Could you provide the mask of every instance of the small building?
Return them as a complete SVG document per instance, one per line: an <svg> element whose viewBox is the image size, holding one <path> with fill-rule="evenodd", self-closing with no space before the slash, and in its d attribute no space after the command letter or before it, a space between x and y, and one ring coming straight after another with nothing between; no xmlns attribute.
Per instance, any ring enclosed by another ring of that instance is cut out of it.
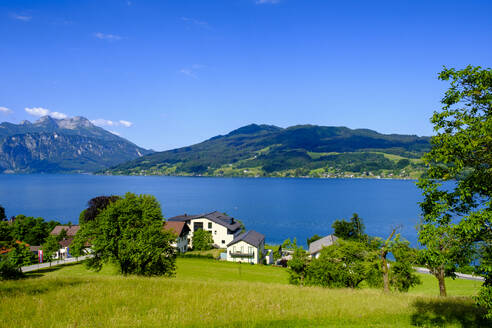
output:
<svg viewBox="0 0 492 328"><path fill-rule="evenodd" d="M313 258L318 258L323 247L327 247L333 245L338 239L339 238L333 235L329 235L313 242L309 245L309 253L312 259Z"/></svg>
<svg viewBox="0 0 492 328"><path fill-rule="evenodd" d="M169 221L164 224L164 229L170 231L176 235L176 241L171 245L176 248L179 252L184 253L188 250L188 237L190 230L188 226L185 222L175 221Z"/></svg>
<svg viewBox="0 0 492 328"><path fill-rule="evenodd" d="M239 235L227 245L227 261L236 262L240 262L257 264L261 262L265 256L265 251L264 247L265 243L265 236L262 234L252 230L246 232Z"/></svg>
<svg viewBox="0 0 492 328"><path fill-rule="evenodd" d="M188 215L186 214L174 217L168 219L167 222L184 222L188 225L190 232L188 236L189 242L188 247L192 247L193 233L199 229L208 231L212 234L214 246L217 248L226 248L231 241L241 233L242 228L242 224L233 218L223 213L215 211L210 213L195 215Z"/></svg>

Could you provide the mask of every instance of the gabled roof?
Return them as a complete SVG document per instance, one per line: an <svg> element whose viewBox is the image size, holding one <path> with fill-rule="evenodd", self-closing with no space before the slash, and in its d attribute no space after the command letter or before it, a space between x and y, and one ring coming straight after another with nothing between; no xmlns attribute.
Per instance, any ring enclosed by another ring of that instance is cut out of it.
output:
<svg viewBox="0 0 492 328"><path fill-rule="evenodd" d="M216 211L204 214L194 215L188 215L186 214L173 217L166 220L169 222L178 221L185 222L189 223L192 219L205 218L211 221L221 225L225 227L230 231L234 232L241 228L241 224L235 220L231 217L223 213Z"/></svg>
<svg viewBox="0 0 492 328"><path fill-rule="evenodd" d="M312 254L318 253L324 247L330 246L334 244L338 239L339 238L333 235L329 235L313 242L309 245L309 253Z"/></svg>
<svg viewBox="0 0 492 328"><path fill-rule="evenodd" d="M66 230L67 234L67 236L71 236L71 237L75 236L78 231L80 228L80 226L78 225L74 225L68 226L58 225L52 230L50 234L53 235L58 235L60 234L62 230Z"/></svg>
<svg viewBox="0 0 492 328"><path fill-rule="evenodd" d="M163 228L172 232L175 234L179 237L180 237L187 234L190 230L186 222L182 221L169 221L164 223L164 227Z"/></svg>
<svg viewBox="0 0 492 328"><path fill-rule="evenodd" d="M241 241L243 241L255 247L259 247L261 243L265 241L265 236L262 234L253 230L250 230L246 232L239 235L230 242L227 246L229 246L237 243Z"/></svg>
<svg viewBox="0 0 492 328"><path fill-rule="evenodd" d="M59 243L59 244L62 248L67 247L68 247L72 244L73 240L73 238L66 238L68 239L61 240Z"/></svg>

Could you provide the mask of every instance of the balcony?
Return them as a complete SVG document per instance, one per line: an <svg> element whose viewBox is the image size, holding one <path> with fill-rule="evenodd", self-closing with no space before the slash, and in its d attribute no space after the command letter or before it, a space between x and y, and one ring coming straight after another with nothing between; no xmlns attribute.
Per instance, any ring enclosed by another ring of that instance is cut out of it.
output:
<svg viewBox="0 0 492 328"><path fill-rule="evenodd" d="M243 258L248 257L253 258L255 256L254 253L249 253L237 251L236 252L230 251L229 250L229 255L232 257L241 257Z"/></svg>

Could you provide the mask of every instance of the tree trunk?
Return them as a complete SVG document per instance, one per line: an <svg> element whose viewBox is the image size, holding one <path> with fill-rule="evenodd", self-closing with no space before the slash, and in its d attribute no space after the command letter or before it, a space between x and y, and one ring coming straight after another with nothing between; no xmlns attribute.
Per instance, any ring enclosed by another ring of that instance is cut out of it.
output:
<svg viewBox="0 0 492 328"><path fill-rule="evenodd" d="M383 277L383 288L384 292L390 292L389 282L389 278L388 267L386 256L387 256L387 252L383 250L381 252L382 263L381 265Z"/></svg>
<svg viewBox="0 0 492 328"><path fill-rule="evenodd" d="M394 228L384 244L381 249L380 258L381 256L381 266L383 277L383 291L386 292L390 292L389 279L389 273L387 260L388 248L390 242L394 235L396 231L396 228Z"/></svg>
<svg viewBox="0 0 492 328"><path fill-rule="evenodd" d="M439 285L440 296L445 297L447 296L446 288L445 283L445 271L443 266L442 266L438 268L435 274L436 278L438 279Z"/></svg>

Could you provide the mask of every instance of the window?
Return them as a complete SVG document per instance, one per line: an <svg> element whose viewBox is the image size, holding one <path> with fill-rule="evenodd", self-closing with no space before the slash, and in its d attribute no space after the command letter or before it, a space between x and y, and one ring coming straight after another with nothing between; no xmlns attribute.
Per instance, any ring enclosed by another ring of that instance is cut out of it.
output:
<svg viewBox="0 0 492 328"><path fill-rule="evenodd" d="M208 224L208 228L211 229L212 229L212 224L210 221Z"/></svg>
<svg viewBox="0 0 492 328"><path fill-rule="evenodd" d="M204 230L203 229L203 222L194 222L193 228L194 226L194 231L196 231L200 229Z"/></svg>
<svg viewBox="0 0 492 328"><path fill-rule="evenodd" d="M225 244L225 240L222 240L222 244Z"/></svg>
<svg viewBox="0 0 492 328"><path fill-rule="evenodd" d="M217 235L217 231L215 229L214 234Z"/></svg>

